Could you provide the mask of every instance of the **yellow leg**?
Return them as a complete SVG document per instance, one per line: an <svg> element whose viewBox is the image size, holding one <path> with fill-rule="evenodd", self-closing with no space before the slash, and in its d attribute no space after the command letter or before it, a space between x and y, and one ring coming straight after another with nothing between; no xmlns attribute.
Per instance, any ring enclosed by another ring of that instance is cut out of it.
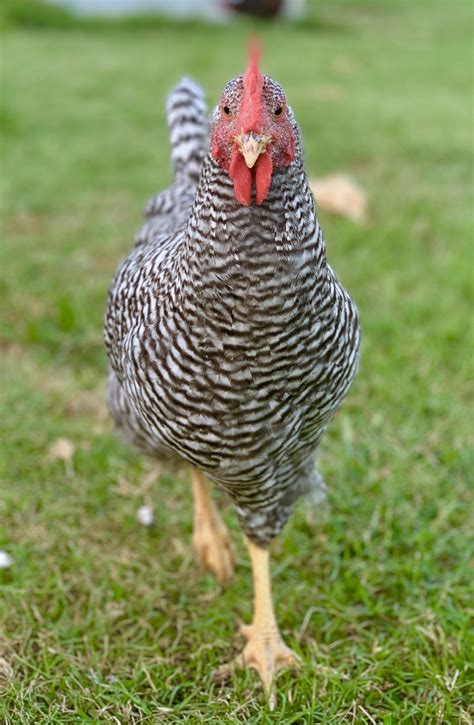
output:
<svg viewBox="0 0 474 725"><path fill-rule="evenodd" d="M269 550L260 548L246 538L246 544L251 559L254 587L254 617L251 625L242 625L241 631L247 641L242 653L236 659L232 665L221 668L221 674L225 675L236 666L241 667L248 666L257 670L263 683L266 695L269 699L270 709L274 709L276 702L276 695L274 680L277 672L281 669L298 666L299 658L284 642L280 634L273 607L269 563Z"/></svg>
<svg viewBox="0 0 474 725"><path fill-rule="evenodd" d="M212 572L220 583L228 582L232 577L234 572L234 558L232 544L226 528L210 495L205 477L198 469L191 468L192 483L194 503L193 545L201 565Z"/></svg>

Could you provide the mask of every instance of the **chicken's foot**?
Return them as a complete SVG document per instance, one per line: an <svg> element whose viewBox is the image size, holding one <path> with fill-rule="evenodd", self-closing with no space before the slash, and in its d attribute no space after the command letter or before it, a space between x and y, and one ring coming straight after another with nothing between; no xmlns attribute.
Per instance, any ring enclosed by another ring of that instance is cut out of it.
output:
<svg viewBox="0 0 474 725"><path fill-rule="evenodd" d="M220 583L225 583L232 579L234 571L234 557L232 544L227 530L211 497L205 477L198 469L191 468L191 472L194 504L193 541L193 545L199 561L204 568L212 572Z"/></svg>
<svg viewBox="0 0 474 725"><path fill-rule="evenodd" d="M274 709L276 702L275 677L278 671L289 667L294 668L299 665L299 658L284 642L280 634L273 607L269 566L269 551L253 544L250 540L246 539L246 544L251 559L254 587L254 617L251 625L242 625L240 629L247 641L241 654L229 665L222 666L217 674L222 678L228 675L237 667L247 666L257 670L263 683L270 709Z"/></svg>

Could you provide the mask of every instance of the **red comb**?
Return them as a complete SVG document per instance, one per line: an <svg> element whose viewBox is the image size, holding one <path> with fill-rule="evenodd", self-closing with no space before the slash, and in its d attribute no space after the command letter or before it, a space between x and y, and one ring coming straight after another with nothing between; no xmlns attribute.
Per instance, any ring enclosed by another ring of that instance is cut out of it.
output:
<svg viewBox="0 0 474 725"><path fill-rule="evenodd" d="M250 131L261 132L263 123L263 90L264 78L259 69L260 45L257 40L252 40L249 45L249 61L247 69L243 77L243 94L237 124L239 131L246 134ZM229 174L234 183L234 189L237 201L247 206L251 205L252 181L252 171L248 168L242 155L235 145L229 170ZM271 182L272 174L272 161L270 153L266 152L260 156L255 167L255 185L256 189L255 200L256 204L261 204L267 196Z"/></svg>
<svg viewBox="0 0 474 725"><path fill-rule="evenodd" d="M262 95L264 79L259 69L260 49L260 44L255 39L249 43L249 61L247 69L243 77L244 92L240 110L239 122L244 133L252 130L258 132L260 128L262 112Z"/></svg>

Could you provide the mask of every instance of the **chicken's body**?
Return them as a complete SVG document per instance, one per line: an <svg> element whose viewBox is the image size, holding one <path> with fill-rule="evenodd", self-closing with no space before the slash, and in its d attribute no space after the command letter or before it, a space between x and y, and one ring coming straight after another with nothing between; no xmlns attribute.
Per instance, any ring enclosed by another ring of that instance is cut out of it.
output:
<svg viewBox="0 0 474 725"><path fill-rule="evenodd" d="M283 168L274 170L269 191L262 204L237 202L231 177L210 152L206 154L207 124L198 90L185 81L170 99L170 125L183 163L177 171L177 183L148 206L148 219L129 258L121 265L110 291L105 336L111 367L109 401L115 420L137 444L157 455L178 456L207 474L233 501L246 536L259 547L266 548L285 523L299 495L319 489L323 483L315 468L315 452L326 426L347 391L358 367L359 331L356 308L327 263L323 238L316 218L313 198L304 173L297 124L287 109L296 140L293 161ZM173 105L173 98L182 99L182 123L189 128L179 142L179 122L175 129ZM196 164L203 158L198 182Z"/></svg>

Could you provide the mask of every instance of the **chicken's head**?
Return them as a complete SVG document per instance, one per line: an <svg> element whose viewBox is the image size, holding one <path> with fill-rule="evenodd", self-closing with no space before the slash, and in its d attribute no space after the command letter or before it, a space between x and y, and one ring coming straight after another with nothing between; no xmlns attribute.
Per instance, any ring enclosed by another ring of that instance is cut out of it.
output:
<svg viewBox="0 0 474 725"><path fill-rule="evenodd" d="M212 119L211 140L211 155L229 174L233 182L237 201L247 206L251 203L252 182L255 186L255 204L261 204L268 194L274 170L287 166L293 161L295 150L295 137L292 122L289 115L283 89L268 76L263 76L258 68L259 54L256 45L251 49L249 64L244 75L228 83L223 92Z"/></svg>

